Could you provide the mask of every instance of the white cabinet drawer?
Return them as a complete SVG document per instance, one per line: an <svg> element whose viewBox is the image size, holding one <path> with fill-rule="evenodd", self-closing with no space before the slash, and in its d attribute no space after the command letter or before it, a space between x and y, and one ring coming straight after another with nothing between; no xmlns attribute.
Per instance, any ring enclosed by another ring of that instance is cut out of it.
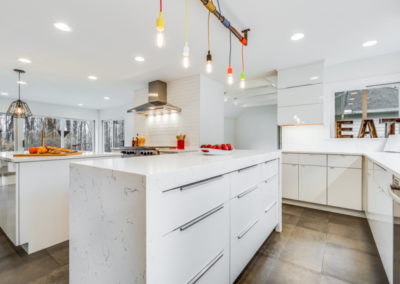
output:
<svg viewBox="0 0 400 284"><path fill-rule="evenodd" d="M328 167L328 205L333 206L356 210L362 210L362 173L361 169L346 168L336 167Z"/></svg>
<svg viewBox="0 0 400 284"><path fill-rule="evenodd" d="M362 165L362 158L361 156L353 155L328 155L328 166L332 167L336 167L353 168L361 169Z"/></svg>
<svg viewBox="0 0 400 284"><path fill-rule="evenodd" d="M264 181L272 177L277 174L278 174L279 168L278 158L274 160L268 161L262 164L261 166L262 176L262 180L264 180Z"/></svg>
<svg viewBox="0 0 400 284"><path fill-rule="evenodd" d="M299 196L299 165L291 164L282 164L282 197L285 198L291 199L298 200Z"/></svg>
<svg viewBox="0 0 400 284"><path fill-rule="evenodd" d="M265 210L269 205L273 203L278 201L278 176L277 174L263 182L265 183L260 184L260 195L259 200L260 198L261 211Z"/></svg>
<svg viewBox="0 0 400 284"><path fill-rule="evenodd" d="M309 104L311 105L290 106L282 107L278 107L278 125L291 125L314 124L323 124L323 104Z"/></svg>
<svg viewBox="0 0 400 284"><path fill-rule="evenodd" d="M327 159L326 155L320 154L299 154L299 164L304 165L322 166L326 166L327 164Z"/></svg>
<svg viewBox="0 0 400 284"><path fill-rule="evenodd" d="M260 217L259 236L259 246L261 246L271 233L277 225L278 223L278 206L277 202L272 202L265 207L263 208L263 212L261 218Z"/></svg>
<svg viewBox="0 0 400 284"><path fill-rule="evenodd" d="M293 153L282 153L282 163L289 164L298 164L299 162L299 154Z"/></svg>
<svg viewBox="0 0 400 284"><path fill-rule="evenodd" d="M317 84L315 85L311 85L299 87L278 90L278 107L291 106L311 104L323 104L323 84Z"/></svg>
<svg viewBox="0 0 400 284"><path fill-rule="evenodd" d="M218 283L229 284L229 211L227 207L217 207L213 213L200 221L189 223L173 231L162 238L160 246L160 253L157 257L158 278L161 283L171 284L180 283L193 283L197 278L197 283Z"/></svg>
<svg viewBox="0 0 400 284"><path fill-rule="evenodd" d="M192 184L170 190L165 191L161 193L160 209L153 213L157 214L160 221L161 230L162 234L167 233L213 208L229 200L229 178L226 176L220 176Z"/></svg>
<svg viewBox="0 0 400 284"><path fill-rule="evenodd" d="M257 185L242 193L233 199L231 201L231 237L236 236L248 226L257 219L260 214L261 210L260 192L263 185Z"/></svg>
<svg viewBox="0 0 400 284"><path fill-rule="evenodd" d="M261 165L256 165L241 169L231 174L231 198L235 197L245 191L246 191L254 186L259 184L262 180L261 173Z"/></svg>
<svg viewBox="0 0 400 284"><path fill-rule="evenodd" d="M299 200L314 203L322 204L327 205L327 167L315 166L301 165L299 169Z"/></svg>
<svg viewBox="0 0 400 284"><path fill-rule="evenodd" d="M255 254L261 245L260 240L260 228L259 230L260 223L260 219L255 220L245 228L238 234L232 237L231 242L231 278L232 282L236 279Z"/></svg>

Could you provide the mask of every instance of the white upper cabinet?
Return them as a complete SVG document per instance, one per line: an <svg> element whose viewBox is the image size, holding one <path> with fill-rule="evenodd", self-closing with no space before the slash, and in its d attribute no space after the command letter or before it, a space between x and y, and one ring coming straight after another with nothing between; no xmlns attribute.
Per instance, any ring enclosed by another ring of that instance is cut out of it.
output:
<svg viewBox="0 0 400 284"><path fill-rule="evenodd" d="M289 106L303 105L310 104L323 104L323 84L317 84L315 85L311 85L294 88L282 89L278 89L278 104L280 107Z"/></svg>
<svg viewBox="0 0 400 284"><path fill-rule="evenodd" d="M287 69L279 70L278 77L278 88L281 89L302 86L311 84L315 84L322 83L323 81L324 66L323 62L318 62L318 63L302 66Z"/></svg>
<svg viewBox="0 0 400 284"><path fill-rule="evenodd" d="M290 125L314 124L319 124L323 123L323 104L312 104L308 105L304 105L283 107L278 107L278 125L283 125L281 126Z"/></svg>

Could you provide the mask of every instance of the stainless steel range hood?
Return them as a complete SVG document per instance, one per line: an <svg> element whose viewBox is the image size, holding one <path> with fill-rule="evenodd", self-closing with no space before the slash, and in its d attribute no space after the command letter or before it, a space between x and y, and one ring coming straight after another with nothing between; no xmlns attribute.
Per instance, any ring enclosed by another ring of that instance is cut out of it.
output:
<svg viewBox="0 0 400 284"><path fill-rule="evenodd" d="M132 108L127 111L128 113L132 112L136 112L138 114L145 114L143 115L153 114L174 113L181 112L181 108L178 107L171 104L167 103L167 84L159 80L155 81L149 82L148 92L149 90L148 99L148 103Z"/></svg>

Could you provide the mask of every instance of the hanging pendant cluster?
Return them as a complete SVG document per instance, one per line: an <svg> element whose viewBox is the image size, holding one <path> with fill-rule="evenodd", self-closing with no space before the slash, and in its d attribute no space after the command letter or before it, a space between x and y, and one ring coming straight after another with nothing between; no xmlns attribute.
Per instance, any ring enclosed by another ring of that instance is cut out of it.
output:
<svg viewBox="0 0 400 284"><path fill-rule="evenodd" d="M206 73L212 73L213 69L212 62L212 58L210 44L210 17L213 13L219 21L229 30L229 63L227 71L227 82L229 86L234 84L233 69L231 64L232 50L232 34L239 40L242 45L241 58L242 56L242 70L240 78L240 87L244 89L246 85L245 82L244 59L244 46L247 46L248 41L247 36L250 29L243 30L243 36L235 27L231 25L229 20L222 15L221 7L219 1L217 0L218 10L212 0L200 0L208 10L207 30L208 40L208 50L206 56ZM190 62L189 51L190 53L188 38L188 27L187 23L188 17L188 0L186 0L185 19L185 41L183 51L182 66L186 69L190 67ZM162 0L160 0L160 11L156 23L157 36L156 37L156 45L160 48L165 45L164 28L164 20L162 17Z"/></svg>

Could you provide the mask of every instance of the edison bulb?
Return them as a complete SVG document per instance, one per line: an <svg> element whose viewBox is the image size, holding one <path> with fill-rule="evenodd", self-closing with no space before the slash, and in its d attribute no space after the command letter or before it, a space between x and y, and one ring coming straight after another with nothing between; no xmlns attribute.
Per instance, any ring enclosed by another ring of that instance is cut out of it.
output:
<svg viewBox="0 0 400 284"><path fill-rule="evenodd" d="M240 88L244 89L246 85L245 82L244 78L243 80L242 78L240 81Z"/></svg>
<svg viewBox="0 0 400 284"><path fill-rule="evenodd" d="M230 86L231 85L234 83L233 74L228 74L227 78L227 82Z"/></svg>
<svg viewBox="0 0 400 284"><path fill-rule="evenodd" d="M165 37L163 31L158 31L156 38L156 46L160 48L162 48L165 44Z"/></svg>
<svg viewBox="0 0 400 284"><path fill-rule="evenodd" d="M185 69L189 68L190 64L190 61L188 56L183 56L182 64Z"/></svg>
<svg viewBox="0 0 400 284"><path fill-rule="evenodd" d="M210 62L207 62L206 67L206 72L208 73L212 73L213 69L212 62L208 61Z"/></svg>

